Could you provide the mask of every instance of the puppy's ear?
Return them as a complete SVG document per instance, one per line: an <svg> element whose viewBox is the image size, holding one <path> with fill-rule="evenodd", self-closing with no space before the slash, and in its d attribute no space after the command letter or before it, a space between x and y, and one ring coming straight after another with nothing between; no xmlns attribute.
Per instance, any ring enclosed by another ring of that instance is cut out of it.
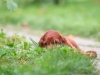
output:
<svg viewBox="0 0 100 75"><path fill-rule="evenodd" d="M44 38L46 34L45 34L40 38L39 45L40 47L44 47Z"/></svg>
<svg viewBox="0 0 100 75"><path fill-rule="evenodd" d="M62 36L61 37L61 43L64 45L66 45L72 48L73 48L73 46L70 41Z"/></svg>
<svg viewBox="0 0 100 75"><path fill-rule="evenodd" d="M44 44L43 40L40 40L39 42L39 46L42 47L44 46Z"/></svg>
<svg viewBox="0 0 100 75"><path fill-rule="evenodd" d="M67 43L67 42L65 38L61 36L61 39L60 40L62 45L68 44Z"/></svg>

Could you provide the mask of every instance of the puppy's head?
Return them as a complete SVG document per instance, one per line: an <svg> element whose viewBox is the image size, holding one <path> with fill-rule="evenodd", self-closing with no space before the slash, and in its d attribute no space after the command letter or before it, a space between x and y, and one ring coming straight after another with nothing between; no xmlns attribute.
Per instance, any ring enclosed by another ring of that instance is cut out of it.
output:
<svg viewBox="0 0 100 75"><path fill-rule="evenodd" d="M46 32L41 38L39 42L39 46L42 47L49 48L47 47L52 47L60 45L64 44L63 45L67 44L66 43L66 39L63 37L57 32L53 30L49 30L51 31Z"/></svg>

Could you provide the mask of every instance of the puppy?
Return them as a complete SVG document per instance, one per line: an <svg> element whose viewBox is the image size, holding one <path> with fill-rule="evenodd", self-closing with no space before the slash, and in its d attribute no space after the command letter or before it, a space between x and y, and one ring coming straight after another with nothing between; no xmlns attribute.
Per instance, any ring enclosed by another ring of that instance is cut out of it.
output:
<svg viewBox="0 0 100 75"><path fill-rule="evenodd" d="M74 48L78 50L80 50L78 51L84 54L87 54L89 56L95 56L96 58L97 54L95 51L90 51L92 50L85 52L77 45L75 41L70 38L69 37L60 35L57 31L53 30L50 30L48 31L40 38L39 45L41 47L47 48L51 47L54 48L56 46L62 45L72 47L70 48Z"/></svg>
<svg viewBox="0 0 100 75"><path fill-rule="evenodd" d="M40 47L44 47L47 48L51 45L54 46L54 44L59 45L64 44L62 45L67 45L73 47L68 43L67 43L66 39L63 37L57 32L53 30L50 30L44 34L40 39L39 44Z"/></svg>

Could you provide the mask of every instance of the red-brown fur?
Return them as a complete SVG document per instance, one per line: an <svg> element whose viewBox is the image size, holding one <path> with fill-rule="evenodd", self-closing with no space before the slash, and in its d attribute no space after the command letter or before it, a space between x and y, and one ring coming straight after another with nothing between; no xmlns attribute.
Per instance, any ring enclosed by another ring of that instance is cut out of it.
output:
<svg viewBox="0 0 100 75"><path fill-rule="evenodd" d="M61 45L70 46L68 47L74 48L78 50L80 50L78 51L84 54L87 54L89 56L95 56L96 58L97 54L96 52L91 50L86 52L85 52L77 45L75 41L70 38L69 37L60 35L57 31L51 30L48 31L41 37L39 42L39 46L42 47L46 48L51 47L53 48L55 45L56 43L56 46Z"/></svg>

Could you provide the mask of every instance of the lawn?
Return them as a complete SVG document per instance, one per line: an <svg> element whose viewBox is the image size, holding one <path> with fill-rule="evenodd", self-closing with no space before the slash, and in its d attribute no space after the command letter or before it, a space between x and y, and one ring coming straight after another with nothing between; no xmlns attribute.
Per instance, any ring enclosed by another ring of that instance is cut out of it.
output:
<svg viewBox="0 0 100 75"><path fill-rule="evenodd" d="M100 39L100 7L99 9L100 5L99 4L89 3L71 3L73 4L63 5L32 5L23 7L19 7L17 10L12 12L7 10L8 9L0 8L0 10L3 10L1 11L0 12L0 21L1 25L9 25L9 24L22 26L25 23L27 23L31 29L36 30L41 30L45 31L51 29L57 30L58 31L65 35L67 35L71 34L77 36L93 38L100 40L99 37Z"/></svg>
<svg viewBox="0 0 100 75"><path fill-rule="evenodd" d="M30 38L31 42L28 42L24 36L20 36L16 34L15 34L12 36L6 36L6 32L5 34L1 28L0 35L0 75L99 75L100 72L96 69L97 61L96 63L96 58L90 58L87 56L80 53L76 50L72 48L70 48L66 46L55 47L54 49L50 49L40 48L36 42ZM94 38L100 40L100 5L98 4L82 2L78 2L80 3L73 3L65 5L37 5L35 4L33 5L17 7L19 8L15 11L11 11L7 10L5 4L1 7L0 5L0 25L5 27L8 25L13 25L15 28L18 24L19 27L23 27L21 26L26 23L30 28L31 29L35 31L46 31L50 29L52 29L56 30L65 35L69 35L71 34L77 36L92 38Z"/></svg>
<svg viewBox="0 0 100 75"><path fill-rule="evenodd" d="M6 36L6 35L1 29L0 36L0 75L99 75L99 71L96 69L97 61L96 63L95 58L90 58L87 56L80 53L76 50L68 47L66 46L55 47L54 49L47 49L38 47L38 45L34 40L30 39L31 41L32 42L27 42L25 38L25 37L15 34L12 36Z"/></svg>

